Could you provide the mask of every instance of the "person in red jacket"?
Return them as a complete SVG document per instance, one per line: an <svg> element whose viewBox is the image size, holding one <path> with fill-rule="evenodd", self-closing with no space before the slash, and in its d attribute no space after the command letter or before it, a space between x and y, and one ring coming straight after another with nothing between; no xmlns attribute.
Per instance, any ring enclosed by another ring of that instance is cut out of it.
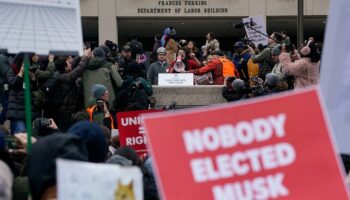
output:
<svg viewBox="0 0 350 200"><path fill-rule="evenodd" d="M214 85L223 85L224 83L223 69L223 65L219 60L220 57L224 55L223 54L221 51L215 51L211 53L212 57L212 60L206 65L198 69L195 69L189 70L189 73L193 73L195 75L201 75L206 73L211 72L213 77Z"/></svg>

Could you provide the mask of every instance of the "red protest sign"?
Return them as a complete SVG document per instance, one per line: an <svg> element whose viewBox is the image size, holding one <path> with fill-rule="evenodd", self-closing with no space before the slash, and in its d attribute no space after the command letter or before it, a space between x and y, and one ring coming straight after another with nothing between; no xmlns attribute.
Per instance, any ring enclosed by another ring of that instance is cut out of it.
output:
<svg viewBox="0 0 350 200"><path fill-rule="evenodd" d="M252 199L348 199L348 196L339 164L333 147L333 143L316 89L310 89L301 92L244 102L240 104L230 104L220 107L199 109L176 113L148 115L145 119L145 124L162 194L166 200L184 199L213 199L217 200Z"/></svg>
<svg viewBox="0 0 350 200"><path fill-rule="evenodd" d="M129 146L136 150L138 154L142 157L147 153L146 145L147 141L147 139L145 134L145 130L143 126L141 126L141 123L143 119L140 115L146 113L155 112L159 112L159 110L140 110L136 111L122 112L117 113L117 118L119 134L119 138L121 146Z"/></svg>

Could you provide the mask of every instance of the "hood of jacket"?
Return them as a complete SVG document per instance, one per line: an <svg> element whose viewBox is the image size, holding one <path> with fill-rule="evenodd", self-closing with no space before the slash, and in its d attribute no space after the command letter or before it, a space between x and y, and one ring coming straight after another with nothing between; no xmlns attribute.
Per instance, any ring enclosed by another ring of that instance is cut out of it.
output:
<svg viewBox="0 0 350 200"><path fill-rule="evenodd" d="M97 57L95 57L91 59L87 67L87 69L94 70L95 70L102 67L107 63L109 62L107 61L103 58Z"/></svg>

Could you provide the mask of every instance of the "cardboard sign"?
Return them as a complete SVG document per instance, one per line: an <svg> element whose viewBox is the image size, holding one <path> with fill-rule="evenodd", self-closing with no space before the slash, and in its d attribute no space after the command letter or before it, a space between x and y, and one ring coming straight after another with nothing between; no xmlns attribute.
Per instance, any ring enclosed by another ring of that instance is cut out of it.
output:
<svg viewBox="0 0 350 200"><path fill-rule="evenodd" d="M0 32L0 50L12 53L28 52L45 55L51 52L56 54L58 53L83 54L82 29L80 11L80 5L78 0L0 0L0 17L1 21Z"/></svg>
<svg viewBox="0 0 350 200"><path fill-rule="evenodd" d="M142 171L137 167L122 167L112 164L99 164L59 159L57 161L57 175L58 197L59 200L76 200L80 199L89 200L111 199L124 199L143 200L143 190Z"/></svg>
<svg viewBox="0 0 350 200"><path fill-rule="evenodd" d="M147 139L145 133L145 128L141 125L143 121L143 117L140 116L141 114L153 112L161 112L157 110L140 110L138 111L122 112L118 112L117 114L117 118L119 134L119 138L121 146L129 146L136 150L140 157L146 157L147 153L146 142L147 144Z"/></svg>
<svg viewBox="0 0 350 200"><path fill-rule="evenodd" d="M329 14L327 18L327 22L321 66L320 83L324 99L328 110L329 116L337 143L340 151L342 153L350 154L350 147L349 143L350 139L350 133L349 135L350 125L349 121L350 111L349 91L350 81L350 52L349 47L350 39L349 35L350 29L350 21L345 19L349 18L350 9L348 0L332 0L330 4Z"/></svg>
<svg viewBox="0 0 350 200"><path fill-rule="evenodd" d="M340 168L318 94L317 89L311 89L301 92L249 101L238 104L228 104L221 107L209 108L169 114L163 113L146 116L145 124L153 157L155 163L163 197L168 200L183 199L201 199L230 200L253 199L348 199L347 189L345 186Z"/></svg>
<svg viewBox="0 0 350 200"><path fill-rule="evenodd" d="M158 85L161 86L193 86L194 84L194 80L193 73L162 73L158 74Z"/></svg>
<svg viewBox="0 0 350 200"><path fill-rule="evenodd" d="M266 28L266 26L263 20L262 16L250 16L252 17L243 18L242 20L245 26L245 29L248 37L257 47L260 43L261 44L265 46L268 45L268 38L263 34L267 35Z"/></svg>

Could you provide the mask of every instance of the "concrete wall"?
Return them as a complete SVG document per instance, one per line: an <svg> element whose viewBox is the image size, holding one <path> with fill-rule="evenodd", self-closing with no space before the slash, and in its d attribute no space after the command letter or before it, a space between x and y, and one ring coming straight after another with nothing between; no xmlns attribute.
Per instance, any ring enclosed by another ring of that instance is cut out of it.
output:
<svg viewBox="0 0 350 200"><path fill-rule="evenodd" d="M165 106L169 105L173 102L175 102L178 108L185 107L201 106L208 105L217 104L227 102L222 96L222 86L208 86L204 85L202 86L189 86L185 87L183 86L179 87L171 86L173 87L165 86L153 86L153 95L156 99L156 106Z"/></svg>

